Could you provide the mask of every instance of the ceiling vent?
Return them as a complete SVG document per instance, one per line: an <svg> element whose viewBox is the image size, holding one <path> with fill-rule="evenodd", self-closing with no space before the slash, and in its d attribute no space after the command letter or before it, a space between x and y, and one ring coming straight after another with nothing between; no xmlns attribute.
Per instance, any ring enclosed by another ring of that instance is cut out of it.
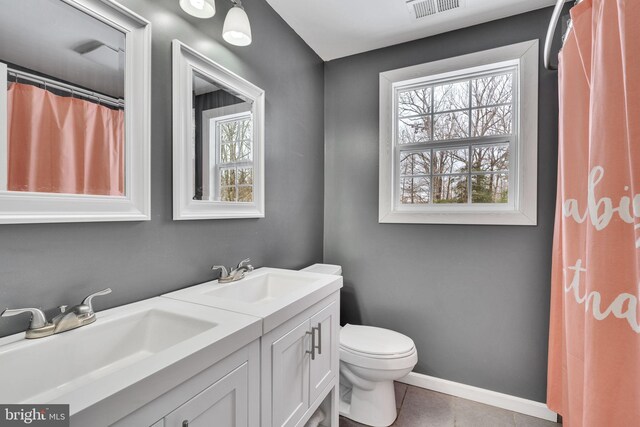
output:
<svg viewBox="0 0 640 427"><path fill-rule="evenodd" d="M410 13L416 19L418 19L437 14L450 10L458 9L463 6L464 0L408 0L406 3Z"/></svg>

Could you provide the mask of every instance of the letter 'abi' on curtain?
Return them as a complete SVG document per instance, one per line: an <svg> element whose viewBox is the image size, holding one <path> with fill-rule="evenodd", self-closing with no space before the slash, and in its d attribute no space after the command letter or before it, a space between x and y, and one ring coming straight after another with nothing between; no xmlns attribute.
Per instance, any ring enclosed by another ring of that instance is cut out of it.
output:
<svg viewBox="0 0 640 427"><path fill-rule="evenodd" d="M120 196L124 196L124 111L77 98L61 96L32 85L10 82L8 93L8 190L13 191Z"/></svg>
<svg viewBox="0 0 640 427"><path fill-rule="evenodd" d="M564 425L570 427L623 427L640 426L640 322L638 302L640 285L640 0L584 0L571 9L572 26L560 55L559 68L559 95L560 99L558 184L553 259L547 405L563 416Z"/></svg>

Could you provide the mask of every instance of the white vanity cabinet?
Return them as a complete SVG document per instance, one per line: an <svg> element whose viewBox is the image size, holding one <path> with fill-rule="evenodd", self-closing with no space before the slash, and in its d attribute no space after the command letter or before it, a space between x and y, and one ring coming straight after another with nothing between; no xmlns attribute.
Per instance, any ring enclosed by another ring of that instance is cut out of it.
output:
<svg viewBox="0 0 640 427"><path fill-rule="evenodd" d="M343 283L341 276L305 271L296 271L263 267L247 274L242 280L224 284L210 282L173 292L163 297L229 311L262 319L262 331L260 339L260 389L258 405L260 427L303 427L320 407L326 418L320 423L320 427L338 427L339 341L339 323L340 289ZM181 419L182 415L175 415L175 421ZM209 403L203 403L203 412Z"/></svg>
<svg viewBox="0 0 640 427"><path fill-rule="evenodd" d="M261 340L262 366L262 427L291 427L303 425L329 395L330 402L323 425L337 427L337 393L339 358L338 338L339 326L339 293L336 292L264 335Z"/></svg>
<svg viewBox="0 0 640 427"><path fill-rule="evenodd" d="M70 405L70 426L114 427L192 427L202 425L220 427L304 427L320 407L325 415L320 427L338 427L339 311L342 276L268 268L262 268L247 274L246 278L225 285L209 282L161 296L96 313L97 322L43 340L24 340L24 333L0 338L0 376L16 386L0 388L0 399L9 403L29 401ZM57 368L51 371L49 364L32 363L43 353ZM78 348L74 358L68 357L68 348Z"/></svg>
<svg viewBox="0 0 640 427"><path fill-rule="evenodd" d="M140 427L144 426L161 427L196 427L200 426L231 427L258 427L260 423L259 399L260 387L259 361L260 357L259 341L256 340L157 399L144 406L113 425L113 427Z"/></svg>

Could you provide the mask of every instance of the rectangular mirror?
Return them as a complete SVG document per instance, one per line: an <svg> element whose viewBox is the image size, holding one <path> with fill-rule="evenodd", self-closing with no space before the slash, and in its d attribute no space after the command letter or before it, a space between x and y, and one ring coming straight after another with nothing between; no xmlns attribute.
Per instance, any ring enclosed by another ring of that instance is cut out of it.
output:
<svg viewBox="0 0 640 427"><path fill-rule="evenodd" d="M0 95L0 223L69 222L135 220L149 220L149 151L150 23L110 0L5 0L0 18L0 80L4 81Z"/></svg>
<svg viewBox="0 0 640 427"><path fill-rule="evenodd" d="M173 41L174 181L174 220L195 219L248 218L264 217L263 149L264 92L260 89L178 41Z"/></svg>

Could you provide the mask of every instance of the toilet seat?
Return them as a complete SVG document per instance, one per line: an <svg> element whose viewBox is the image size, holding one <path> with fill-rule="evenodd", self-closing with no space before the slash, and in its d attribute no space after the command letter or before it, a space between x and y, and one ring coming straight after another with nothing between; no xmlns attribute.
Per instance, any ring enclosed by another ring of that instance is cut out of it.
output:
<svg viewBox="0 0 640 427"><path fill-rule="evenodd" d="M353 365L371 369L388 370L404 369L414 366L417 361L417 354L414 343L410 338L397 332L386 329L368 326L351 325L347 324L340 330L340 360Z"/></svg>

